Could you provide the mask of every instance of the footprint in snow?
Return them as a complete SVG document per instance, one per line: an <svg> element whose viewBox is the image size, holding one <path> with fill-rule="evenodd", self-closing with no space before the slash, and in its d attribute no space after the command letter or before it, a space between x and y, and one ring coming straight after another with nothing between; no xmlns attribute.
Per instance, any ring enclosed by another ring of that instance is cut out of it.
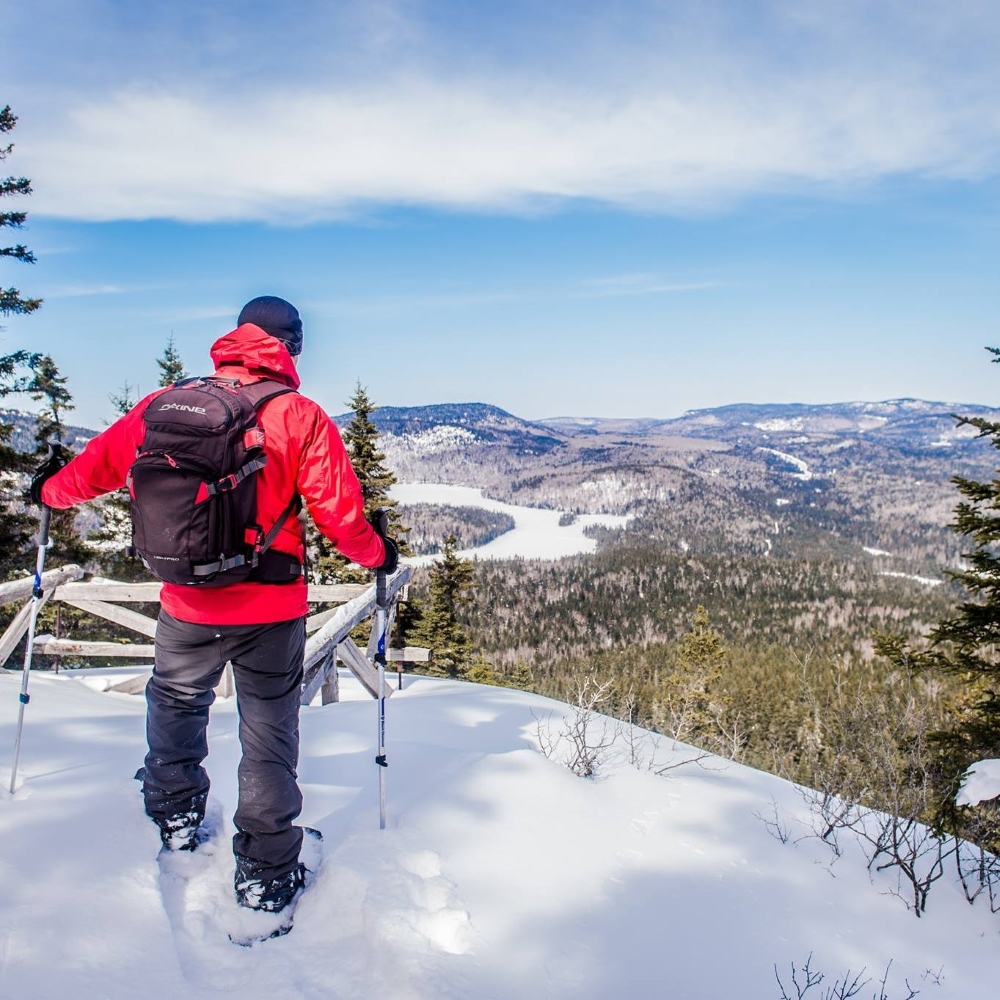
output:
<svg viewBox="0 0 1000 1000"><path fill-rule="evenodd" d="M395 898L395 905L377 917L377 926L387 942L399 940L400 935L413 936L446 953L460 955L471 952L475 939L468 912L455 905L453 884L443 876L440 858L433 851L423 850L401 855L394 871L387 871L387 888ZM409 904L404 908L397 903L404 895Z"/></svg>

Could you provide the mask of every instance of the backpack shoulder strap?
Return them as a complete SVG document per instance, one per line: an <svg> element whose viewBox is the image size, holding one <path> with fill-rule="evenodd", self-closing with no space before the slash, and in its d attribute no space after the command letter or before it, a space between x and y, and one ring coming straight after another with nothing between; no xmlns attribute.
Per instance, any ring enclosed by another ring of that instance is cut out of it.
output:
<svg viewBox="0 0 1000 1000"><path fill-rule="evenodd" d="M278 396L297 391L286 385L270 380L265 379L260 381L242 386L241 390L254 407L255 412L259 412L265 403ZM261 541L260 553L267 551L277 536L282 527L291 516L301 510L301 500L297 492Z"/></svg>
<svg viewBox="0 0 1000 1000"><path fill-rule="evenodd" d="M296 390L286 385L267 379L243 385L240 390L248 399L257 412L268 401L280 395L296 392Z"/></svg>

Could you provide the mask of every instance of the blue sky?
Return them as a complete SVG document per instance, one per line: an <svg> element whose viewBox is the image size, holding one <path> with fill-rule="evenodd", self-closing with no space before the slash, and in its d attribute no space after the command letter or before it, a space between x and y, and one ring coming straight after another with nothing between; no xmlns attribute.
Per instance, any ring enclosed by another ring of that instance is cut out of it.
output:
<svg viewBox="0 0 1000 1000"><path fill-rule="evenodd" d="M664 416L731 402L827 401L908 396L974 402L994 402L997 376L982 347L999 342L1000 177L1000 10L994 2L608 2L470 4L425 2L138 4L41 0L12 14L0 96L21 118L8 168L34 180L26 240L39 256L35 267L0 262L0 280L46 300L38 314L8 320L0 346L47 349L70 379L79 422L93 425L111 414L106 396L127 381L145 391L156 383L155 359L172 333L190 370L202 372L210 340L229 329L245 299L279 293L299 306L307 328L303 387L336 413L359 378L384 405L482 399L532 419L553 415Z"/></svg>

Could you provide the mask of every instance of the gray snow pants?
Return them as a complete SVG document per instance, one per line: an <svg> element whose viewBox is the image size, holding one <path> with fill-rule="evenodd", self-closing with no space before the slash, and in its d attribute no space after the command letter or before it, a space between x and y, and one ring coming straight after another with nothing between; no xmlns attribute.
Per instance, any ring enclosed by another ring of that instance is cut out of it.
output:
<svg viewBox="0 0 1000 1000"><path fill-rule="evenodd" d="M146 689L148 749L143 788L147 814L160 825L176 816L192 811L203 817L210 781L202 763L208 752L206 732L215 689L227 661L233 664L239 714L239 737L243 752L238 772L239 792L233 847L239 866L254 877L268 879L289 873L297 863L303 831L292 823L301 811L302 798L297 783L299 701L305 637L304 618L268 624L211 626L181 621L161 610L156 629L154 670Z"/></svg>

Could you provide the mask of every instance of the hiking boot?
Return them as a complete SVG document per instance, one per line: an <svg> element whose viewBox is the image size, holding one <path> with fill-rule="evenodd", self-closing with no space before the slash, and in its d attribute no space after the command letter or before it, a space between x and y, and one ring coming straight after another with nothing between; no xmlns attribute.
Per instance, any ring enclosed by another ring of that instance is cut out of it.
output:
<svg viewBox="0 0 1000 1000"><path fill-rule="evenodd" d="M178 814L164 821L158 823L160 830L160 836L164 849L172 851L194 851L210 838L210 831L202 825L204 818L199 812L193 810Z"/></svg>
<svg viewBox="0 0 1000 1000"><path fill-rule="evenodd" d="M268 879L250 877L241 879L240 867L238 863L235 884L236 900L240 905L249 909L271 913L279 913L292 903L305 886L306 867L300 862L296 867L286 874Z"/></svg>

